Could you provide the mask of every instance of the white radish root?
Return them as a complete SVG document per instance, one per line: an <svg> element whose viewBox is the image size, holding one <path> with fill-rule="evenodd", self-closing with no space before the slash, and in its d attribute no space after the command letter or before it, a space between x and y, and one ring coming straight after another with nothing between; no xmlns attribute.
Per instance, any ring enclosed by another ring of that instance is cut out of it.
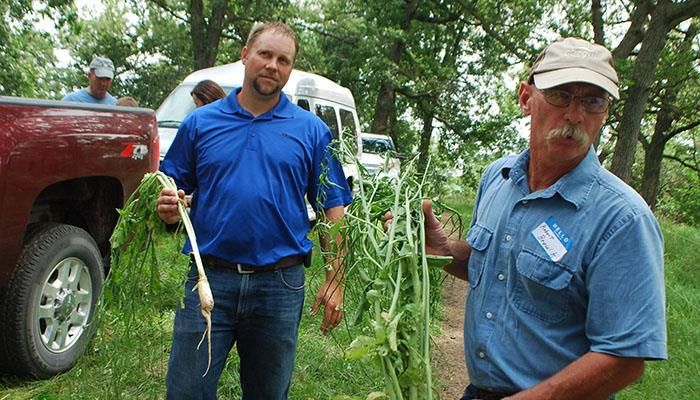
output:
<svg viewBox="0 0 700 400"><path fill-rule="evenodd" d="M206 370L202 376L206 376L211 366L211 315L214 305L213 295L207 278L204 270L200 252L198 248L195 232L185 205L184 200L178 202L178 211L189 239L192 249L196 267L198 272L198 281L193 290L197 290L200 302L200 310L206 321L207 327L197 347L199 349L205 338L208 338L208 362ZM159 181L166 188L173 189L177 191L177 187L171 178L161 172L157 172Z"/></svg>

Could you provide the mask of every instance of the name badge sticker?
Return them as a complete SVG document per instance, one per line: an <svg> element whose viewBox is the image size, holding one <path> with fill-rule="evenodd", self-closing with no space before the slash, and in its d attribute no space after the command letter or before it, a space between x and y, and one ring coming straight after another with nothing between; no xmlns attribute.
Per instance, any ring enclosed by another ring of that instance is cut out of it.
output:
<svg viewBox="0 0 700 400"><path fill-rule="evenodd" d="M531 233L534 238L547 254L553 262L559 262L573 245L573 241L566 233L553 216L552 216L535 228Z"/></svg>

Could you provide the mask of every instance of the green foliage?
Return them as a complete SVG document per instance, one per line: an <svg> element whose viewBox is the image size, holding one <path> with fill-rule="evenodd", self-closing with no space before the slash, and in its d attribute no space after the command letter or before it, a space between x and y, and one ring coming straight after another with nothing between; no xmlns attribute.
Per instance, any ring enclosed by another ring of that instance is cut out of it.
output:
<svg viewBox="0 0 700 400"><path fill-rule="evenodd" d="M358 187L354 202L348 207L343 223L332 226L317 224L315 229L324 231L331 238L340 233L346 279L346 298L350 299L345 305L350 327L362 326L362 334L356 337L349 347L346 357L351 360L362 360L382 373L384 378L383 395L390 399L433 399L431 360L431 326L435 308L439 300L439 290L444 274L441 267L452 258L428 256L425 251L424 215L421 209L421 203L427 191L427 182L416 175L415 166L417 157L403 164L400 176L394 179L381 175L361 175L355 180ZM389 210L393 214L392 222L385 232L383 215ZM339 254L338 247L332 247L326 259L335 259ZM461 224L453 222L457 230Z"/></svg>
<svg viewBox="0 0 700 400"><path fill-rule="evenodd" d="M687 168L681 168L671 162L667 162L665 167L666 171L665 178L665 183L662 188L656 208L657 211L676 221L693 225L700 226L700 174Z"/></svg>
<svg viewBox="0 0 700 400"><path fill-rule="evenodd" d="M697 376L700 376L700 338L697 334L697 327L700 322L700 253L696 250L700 245L700 229L678 224L671 221L661 220L665 241L665 267L669 360L647 362L644 375L640 382L621 392L617 397L622 400L648 398L690 400L696 398Z"/></svg>
<svg viewBox="0 0 700 400"><path fill-rule="evenodd" d="M164 237L171 236L180 237L180 231L167 232L166 225L158 218L156 202L163 186L155 173L147 173L135 191L125 203L124 208L118 210L119 218L110 239L111 251L111 269L103 291L104 305L111 309L127 311L124 316L134 319L138 316L140 307L144 305L151 306L148 301L142 302L142 295L147 293L157 299L162 298L164 287L162 280L163 274L159 269L157 250ZM170 249L171 254L177 254L180 246Z"/></svg>
<svg viewBox="0 0 700 400"><path fill-rule="evenodd" d="M248 0L228 3L217 44L197 42L197 46L215 46L216 64L237 60L249 29L255 21L277 19L286 21L296 29L302 45L296 68L320 73L350 88L354 94L362 127L368 131L379 105L378 89L388 83L396 89L388 125L400 151L409 154L417 150L432 158L435 178L445 182L461 171L465 185L474 185L483 164L507 152L519 152L526 144L515 132L519 113L515 91L517 82L523 79L531 62L544 45L558 36L592 37L588 2L520 1L448 2L432 0L414 3L361 0L335 0L292 2L285 0L262 2ZM112 91L115 96L132 95L144 107L157 108L174 86L194 68L193 20L187 0L151 1L130 1L104 0L98 16L79 14L72 0L0 1L0 52L0 94L58 99L66 92L86 86L85 68L94 54L109 56L118 68ZM668 133L693 125L698 119L698 100L697 40L685 43L699 20L692 18L668 33L650 91L650 99L639 134L648 142L658 114L669 94L675 95L674 103L667 106L675 119ZM612 108L608 122L612 134L602 148L613 149L636 59L636 52L616 60L623 99ZM670 168L665 164L661 185L665 214L693 210L692 193L663 189L675 185L677 172L664 173ZM625 32L617 22L626 20L638 4L606 4L605 25L607 43L615 43ZM696 165L692 147L679 147L666 152L688 165L687 176ZM53 49L67 49L76 61L67 68L57 68ZM202 11L205 23L224 2L207 0ZM636 158L634 187L642 188L644 157ZM57 34L40 31L38 22L42 17L54 21ZM682 132L679 143L694 141L698 129ZM430 147L419 149L423 135L437 136ZM673 192L682 197L675 202L667 197ZM678 214L680 220L692 221L688 216Z"/></svg>
<svg viewBox="0 0 700 400"><path fill-rule="evenodd" d="M133 96L142 107L156 108L178 81L190 72L191 56L187 51L188 47L187 36L179 33L184 30L181 23L171 18L165 18L159 10L140 3L136 5L114 0L104 1L104 10L94 19L80 20L71 25L71 30L63 30L63 42L74 58L73 64L61 72L64 76L63 82L66 93L87 85L86 70L93 56L98 55L108 57L114 62L116 70L111 93L114 97Z"/></svg>
<svg viewBox="0 0 700 400"><path fill-rule="evenodd" d="M512 124L520 114L514 88L504 88L505 72L518 61L534 59L536 40L542 40L537 28L543 23L539 18L547 16L556 2L490 2L464 3L429 1L415 3L416 9L409 9L408 3L396 2L395 6L363 0L345 1L330 0L314 6L306 5L310 12L303 15L309 31L320 32L310 44L317 57L310 67L350 88L356 97L360 119L367 130L381 101L393 101L393 113L388 124L400 151L405 153L422 152L425 157L430 155L437 170L429 172L445 182L458 165L460 170L472 169L473 160L492 159L505 152L514 152L525 147ZM378 99L378 89L387 83L396 88L396 100ZM419 148L421 135L439 135L438 145ZM526 41L516 41L511 38L530 38ZM485 30L477 26L488 26Z"/></svg>
<svg viewBox="0 0 700 400"><path fill-rule="evenodd" d="M20 1L0 2L0 17L2 21L0 25L0 88L0 95L5 95L29 97L46 97L57 91L55 67L56 61L53 50L56 45L55 39L47 33L39 30L37 26L41 18L54 18L58 26L72 19L75 14L70 1L63 0L46 2L42 1L32 2L24 0Z"/></svg>
<svg viewBox="0 0 700 400"><path fill-rule="evenodd" d="M125 318L117 311L102 316L99 330L91 348L76 367L62 375L50 380L28 382L0 375L0 399L23 400L37 399L48 400L82 400L127 398L162 399L175 308L181 291L187 262L185 257L173 263L171 250L179 245L175 238L169 238L160 245L158 261L161 273L168 275L166 285L173 291L169 304L163 302L141 314L128 340L120 341L114 333L125 328ZM653 399L693 400L697 397L695 390L700 370L700 340L696 330L700 323L700 251L700 229L662 218L661 223L665 238L665 258L669 361L647 361L643 378L617 395L620 400ZM321 316L313 318L304 313L301 323L295 369L289 399L367 399L367 394L378 391L383 385L383 378L371 365L346 361L345 350L352 340L362 334L361 328L348 326L349 317L329 336L322 336L319 327ZM233 351L222 377L219 393L220 398L240 398L241 392L238 383L238 359ZM316 291L325 278L322 255L315 251L314 263L307 271L306 304L313 303ZM457 207L462 218L468 220L471 213L471 196L445 197L447 203ZM349 297L345 303L352 309L356 308ZM145 301L153 297L143 294L140 299Z"/></svg>
<svg viewBox="0 0 700 400"><path fill-rule="evenodd" d="M99 328L91 347L75 367L66 373L50 380L30 382L19 381L7 376L0 376L0 399L17 400L47 400L140 399L163 399L165 391L165 378L171 342L174 311L178 307L189 258L179 254L180 238L167 235L157 247L158 270L161 274L163 290L158 296L149 291L141 293L136 300L144 303L137 321L131 321L118 309L103 311ZM362 332L357 328L350 328L346 321L329 336L324 336L319 329L321 316L312 317L305 313L301 321L294 372L289 399L329 399L341 394L365 400L366 394L382 386L382 378L369 366L359 363L350 363L345 358L345 350L352 340ZM235 399L241 397L238 369L239 359L234 349L231 353L221 377L218 394L221 399ZM306 304L312 304L317 290L325 279L324 262L320 253L316 252L313 265L307 269Z"/></svg>

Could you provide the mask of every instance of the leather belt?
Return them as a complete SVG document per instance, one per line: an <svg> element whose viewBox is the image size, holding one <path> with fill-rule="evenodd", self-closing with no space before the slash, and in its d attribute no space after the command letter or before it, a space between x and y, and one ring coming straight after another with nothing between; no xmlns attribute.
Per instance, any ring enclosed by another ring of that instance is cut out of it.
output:
<svg viewBox="0 0 700 400"><path fill-rule="evenodd" d="M486 400L498 400L512 395L515 393L511 393L492 391L488 390L479 388L474 386L477 398L475 399Z"/></svg>
<svg viewBox="0 0 700 400"><path fill-rule="evenodd" d="M225 260L212 256L207 255L203 255L202 260L204 265L215 268L223 268L236 270L241 274L250 274L287 268L296 265L300 265L304 263L305 259L305 255L298 255L285 257L274 263L262 266L255 266L229 262Z"/></svg>

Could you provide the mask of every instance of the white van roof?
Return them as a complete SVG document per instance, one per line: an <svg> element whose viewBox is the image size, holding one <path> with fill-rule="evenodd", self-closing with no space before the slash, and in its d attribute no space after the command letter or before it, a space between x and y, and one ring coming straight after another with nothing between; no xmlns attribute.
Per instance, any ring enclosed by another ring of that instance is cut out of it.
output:
<svg viewBox="0 0 700 400"><path fill-rule="evenodd" d="M293 70L286 85L284 86L283 91L290 96L299 96L310 97L333 101L354 109L355 103L350 90L322 76L315 74L297 70ZM223 87L237 87L242 85L244 73L244 67L241 60L233 63L207 68L193 72L184 79L183 83L188 83L195 84L202 80L209 79L214 81Z"/></svg>

